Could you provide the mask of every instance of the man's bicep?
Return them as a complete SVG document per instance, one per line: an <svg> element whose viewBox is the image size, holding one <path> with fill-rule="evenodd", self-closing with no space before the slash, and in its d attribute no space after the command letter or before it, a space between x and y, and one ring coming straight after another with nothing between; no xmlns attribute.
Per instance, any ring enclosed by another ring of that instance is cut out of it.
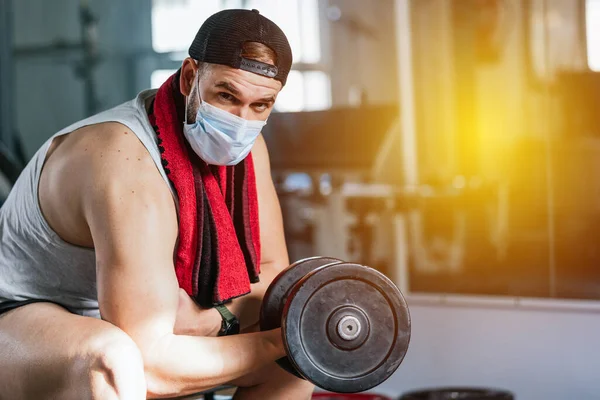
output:
<svg viewBox="0 0 600 400"><path fill-rule="evenodd" d="M119 175L117 181L108 184L100 190L94 189L86 205L86 216L94 244L96 254L98 299L102 318L116 325L132 336L141 348L149 346L159 337L172 332L178 303L177 282L173 266L173 252L177 231L175 211L169 192L165 193L164 182L150 174L141 172L130 178Z"/></svg>
<svg viewBox="0 0 600 400"><path fill-rule="evenodd" d="M253 150L258 195L261 247L261 257L262 263L275 263L280 268L288 265L288 258L284 235L283 223L280 205L271 175L270 165L268 152L264 138L260 136Z"/></svg>

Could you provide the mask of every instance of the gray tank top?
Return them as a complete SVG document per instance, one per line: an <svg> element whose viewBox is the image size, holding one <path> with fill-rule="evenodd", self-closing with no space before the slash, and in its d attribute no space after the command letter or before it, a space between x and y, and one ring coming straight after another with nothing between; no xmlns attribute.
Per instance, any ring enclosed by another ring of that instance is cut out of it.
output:
<svg viewBox="0 0 600 400"><path fill-rule="evenodd" d="M0 304L9 301L47 300L61 305L77 314L100 318L97 296L95 254L93 249L75 246L64 241L54 232L42 215L38 200L38 184L42 167L50 144L55 137L70 133L82 127L107 122L117 122L126 126L136 135L146 148L171 191L175 195L162 165L155 132L149 122L145 108L145 101L157 91L149 90L140 93L136 98L121 105L76 123L56 133L38 150L21 174L0 211Z"/></svg>

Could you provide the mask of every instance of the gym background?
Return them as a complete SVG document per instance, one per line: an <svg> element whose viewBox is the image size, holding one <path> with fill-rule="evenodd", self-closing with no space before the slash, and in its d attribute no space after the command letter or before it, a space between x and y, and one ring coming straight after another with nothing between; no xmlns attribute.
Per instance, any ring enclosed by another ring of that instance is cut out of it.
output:
<svg viewBox="0 0 600 400"><path fill-rule="evenodd" d="M289 37L295 57L293 70L264 131L272 158L272 172L281 200L291 261L314 255L327 255L371 266L391 277L407 297L412 317L412 340L404 362L390 379L372 391L395 399L412 390L451 386L507 389L519 400L595 399L600 397L600 245L600 12L600 0L98 0L0 0L0 205L23 166L48 137L71 123L134 97L142 89L158 86L179 66L198 27L205 18L223 8L256 8L280 25Z"/></svg>

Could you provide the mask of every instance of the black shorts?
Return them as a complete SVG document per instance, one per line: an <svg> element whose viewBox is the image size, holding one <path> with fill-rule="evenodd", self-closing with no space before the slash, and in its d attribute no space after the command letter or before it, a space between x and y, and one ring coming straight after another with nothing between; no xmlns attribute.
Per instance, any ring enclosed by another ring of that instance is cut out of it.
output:
<svg viewBox="0 0 600 400"><path fill-rule="evenodd" d="M41 299L29 299L31 300L17 301L7 301L0 303L0 316L8 312L23 306L30 304L44 302L56 304L47 300Z"/></svg>

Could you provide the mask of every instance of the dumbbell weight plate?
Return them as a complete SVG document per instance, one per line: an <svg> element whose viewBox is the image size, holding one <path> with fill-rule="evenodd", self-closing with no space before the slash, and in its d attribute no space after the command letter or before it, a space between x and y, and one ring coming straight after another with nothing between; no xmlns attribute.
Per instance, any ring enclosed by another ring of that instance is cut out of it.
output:
<svg viewBox="0 0 600 400"><path fill-rule="evenodd" d="M341 260L329 257L312 257L295 262L277 275L270 284L264 296L260 313L260 327L262 331L274 329L281 327L281 318L283 309L289 293L295 284L308 273L313 271L318 268L342 262ZM285 370L297 376L301 377L286 357L277 360L277 363Z"/></svg>
<svg viewBox="0 0 600 400"><path fill-rule="evenodd" d="M373 269L356 264L342 263L310 272L297 283L289 294L283 311L282 322L284 341L289 359L297 371L305 378L321 388L335 392L350 393L364 391L376 386L386 380L400 365L408 348L410 337L410 316L406 302L399 290L387 277Z"/></svg>

